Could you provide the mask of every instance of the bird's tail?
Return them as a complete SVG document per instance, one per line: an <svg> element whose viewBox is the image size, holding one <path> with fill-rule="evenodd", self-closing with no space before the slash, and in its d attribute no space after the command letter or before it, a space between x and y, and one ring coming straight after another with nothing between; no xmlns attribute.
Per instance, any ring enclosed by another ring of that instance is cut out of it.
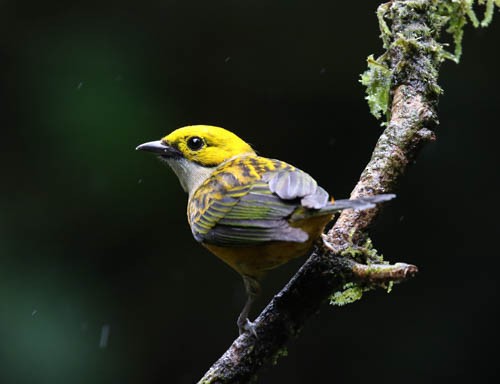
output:
<svg viewBox="0 0 500 384"><path fill-rule="evenodd" d="M318 210L314 210L308 209L297 212L292 216L292 220L298 220L305 219L309 217L313 217L322 216L335 213L335 212L347 209L362 210L373 208L379 203L380 203L394 199L397 196L394 194L380 194L378 195L370 196L353 199L346 199L336 200L332 203L330 203Z"/></svg>
<svg viewBox="0 0 500 384"><path fill-rule="evenodd" d="M356 198L358 199L346 199L336 200L331 204L329 204L320 210L330 211L333 212L342 210L347 209L364 210L368 209L373 208L379 203L391 200L397 196L394 194L381 194L377 195L371 196Z"/></svg>

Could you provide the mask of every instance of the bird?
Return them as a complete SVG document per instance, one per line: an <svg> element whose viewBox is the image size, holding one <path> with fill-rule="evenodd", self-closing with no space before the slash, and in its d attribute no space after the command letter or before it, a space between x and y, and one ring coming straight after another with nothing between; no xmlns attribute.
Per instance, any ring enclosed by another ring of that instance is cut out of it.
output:
<svg viewBox="0 0 500 384"><path fill-rule="evenodd" d="M226 263L242 276L247 299L237 321L239 333L250 332L256 335L256 324L248 319L252 305L261 290L260 281L267 272L295 258L306 255L323 233L325 227L332 219L336 212L346 209L362 210L372 208L377 204L394 198L395 194L380 194L354 199L335 200L307 173L283 161L260 156L249 144L232 132L223 128L209 125L190 125L175 130L159 140L147 142L136 147L136 150L150 152L156 155L169 166L177 176L182 187L188 193L187 217L194 239Z"/></svg>

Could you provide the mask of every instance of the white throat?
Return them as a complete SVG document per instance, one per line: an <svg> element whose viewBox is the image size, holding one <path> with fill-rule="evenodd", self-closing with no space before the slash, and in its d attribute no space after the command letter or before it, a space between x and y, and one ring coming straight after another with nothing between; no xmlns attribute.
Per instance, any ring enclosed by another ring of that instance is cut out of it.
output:
<svg viewBox="0 0 500 384"><path fill-rule="evenodd" d="M193 162L189 161L184 158L169 158L165 160L177 176L183 189L187 192L190 199L192 195L198 188L212 173L216 167L205 167Z"/></svg>

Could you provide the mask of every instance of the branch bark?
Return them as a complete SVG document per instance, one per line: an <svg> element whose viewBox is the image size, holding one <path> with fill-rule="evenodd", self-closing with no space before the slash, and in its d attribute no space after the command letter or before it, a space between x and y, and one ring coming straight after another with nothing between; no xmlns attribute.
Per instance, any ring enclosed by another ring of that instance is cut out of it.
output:
<svg viewBox="0 0 500 384"><path fill-rule="evenodd" d="M383 286L387 283L403 281L417 273L417 267L402 263L390 264L371 264L368 256L367 264L359 263L346 254L354 246L362 247L363 231L373 223L379 211L379 207L364 211L344 211L326 236L328 247L319 242L314 248L311 255L293 278L271 301L256 320L258 339L249 333L241 334L225 353L209 370L199 383L240 383L252 380L260 368L278 358L287 341L298 333L309 316L316 313L333 292L342 290L346 283L351 282ZM425 143L435 138L433 131L437 124L436 107L440 90L437 84L438 69L441 59L437 52L440 46L436 41L442 26L437 26L432 14L437 1L413 0L409 1L393 1L383 5L386 18L391 22L391 32L385 59L391 74L391 95L392 105L388 124L378 141L370 160L351 194L352 198L369 195L392 192L405 170Z"/></svg>

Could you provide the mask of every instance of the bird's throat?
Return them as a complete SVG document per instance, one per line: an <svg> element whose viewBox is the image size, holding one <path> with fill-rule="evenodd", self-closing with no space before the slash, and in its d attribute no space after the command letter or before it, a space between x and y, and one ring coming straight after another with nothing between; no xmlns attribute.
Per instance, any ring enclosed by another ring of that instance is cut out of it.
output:
<svg viewBox="0 0 500 384"><path fill-rule="evenodd" d="M212 173L216 167L205 167L196 163L189 161L184 158L161 158L167 163L177 176L183 189L191 196L198 188Z"/></svg>

